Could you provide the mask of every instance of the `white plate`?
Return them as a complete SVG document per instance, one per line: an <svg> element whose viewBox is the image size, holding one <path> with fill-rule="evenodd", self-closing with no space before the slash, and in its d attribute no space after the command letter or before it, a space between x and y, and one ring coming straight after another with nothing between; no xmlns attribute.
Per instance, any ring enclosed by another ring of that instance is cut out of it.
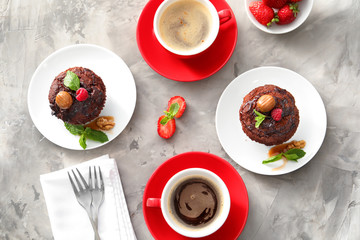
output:
<svg viewBox="0 0 360 240"><path fill-rule="evenodd" d="M249 4L254 1L259 1L257 0L245 0L245 9L248 16L251 22L259 29L265 32L273 34L280 34L287 33L294 30L300 26L302 24L303 24L308 17L311 11L313 4L313 0L303 0L299 2L298 3L298 8L300 11L294 21L288 24L283 25L279 25L275 23L274 23L269 27L267 27L263 25L258 22L250 11L249 8ZM276 13L279 9L273 9Z"/></svg>
<svg viewBox="0 0 360 240"><path fill-rule="evenodd" d="M219 100L216 113L216 128L219 139L224 149L231 158L241 166L248 170L259 174L270 175L278 175L288 173L298 169L303 166L313 158L321 146L325 136L327 121L325 108L320 96L312 84L299 74L287 69L276 67L262 67L253 69L242 74L232 81L223 92ZM281 166L282 160L268 164L262 164L262 161L268 158L269 147L251 140L243 131L239 118L239 110L245 95L255 88L267 84L274 84L289 91L294 96L300 116L300 122L297 131L289 141L294 140L305 140L307 144L304 150L307 154L296 162L290 161L281 169L274 172L273 168Z"/></svg>
<svg viewBox="0 0 360 240"><path fill-rule="evenodd" d="M79 144L79 136L75 136L66 130L63 121L51 115L51 110L49 106L48 95L51 84L56 76L67 69L73 67L84 67L90 69L99 76L101 77L106 87L106 93L107 97L104 108L99 116L113 116L115 120L115 127L106 133L110 141L103 143L87 140L87 149L93 149L108 143L120 134L126 126L130 120L134 111L136 102L136 88L134 79L130 70L121 58L109 50L95 45L83 44L79 44L66 47L56 51L45 59L38 67L33 75L29 86L28 95L28 107L32 120L39 131L50 141L62 147L77 150L83 150Z"/></svg>

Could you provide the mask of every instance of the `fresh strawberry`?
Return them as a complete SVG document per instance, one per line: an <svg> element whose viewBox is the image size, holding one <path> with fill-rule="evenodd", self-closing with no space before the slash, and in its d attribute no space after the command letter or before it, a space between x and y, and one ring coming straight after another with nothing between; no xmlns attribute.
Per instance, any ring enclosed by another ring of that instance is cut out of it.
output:
<svg viewBox="0 0 360 240"><path fill-rule="evenodd" d="M175 116L176 118L180 118L184 112L186 108L186 102L184 98L180 96L175 96L173 97L169 100L168 105L167 111L169 112L170 110L171 105L175 103L178 103L179 105L179 109Z"/></svg>
<svg viewBox="0 0 360 240"><path fill-rule="evenodd" d="M298 8L298 4L287 4L278 11L277 15L278 21L275 22L280 25L288 24L292 22L296 19L297 15L298 11L299 12Z"/></svg>
<svg viewBox="0 0 360 240"><path fill-rule="evenodd" d="M167 117L169 116L164 115L160 117L158 121L157 130L160 137L167 139L169 138L175 133L176 127L175 119L171 119Z"/></svg>
<svg viewBox="0 0 360 240"><path fill-rule="evenodd" d="M280 9L281 8L289 1L287 0L263 0L263 3L268 6L272 8Z"/></svg>
<svg viewBox="0 0 360 240"><path fill-rule="evenodd" d="M292 3L296 3L301 1L303 0L288 0L288 2Z"/></svg>
<svg viewBox="0 0 360 240"><path fill-rule="evenodd" d="M256 2L251 2L249 5L249 9L252 14L253 14L255 18L259 23L268 27L270 26L274 17L274 10L270 7L264 4L263 2L259 1L254 1Z"/></svg>
<svg viewBox="0 0 360 240"><path fill-rule="evenodd" d="M278 108L274 109L271 111L271 117L276 121L280 121L282 118L282 109Z"/></svg>

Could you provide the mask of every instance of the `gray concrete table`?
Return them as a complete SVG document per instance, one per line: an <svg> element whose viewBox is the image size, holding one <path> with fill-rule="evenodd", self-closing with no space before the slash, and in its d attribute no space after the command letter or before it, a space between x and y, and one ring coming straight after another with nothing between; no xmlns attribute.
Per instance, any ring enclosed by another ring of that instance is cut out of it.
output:
<svg viewBox="0 0 360 240"><path fill-rule="evenodd" d="M208 78L197 82L185 83L168 80L151 69L143 59L136 45L136 26L146 0L122 1L47 1L1 0L0 5L0 210L0 239L12 240L19 239L53 239L42 191L39 180L39 175L67 167L107 153L116 159L122 179L131 218L138 239L153 239L144 221L142 211L142 195L148 179L156 168L167 159L177 154L193 150L213 153L229 161L241 175L248 189L250 208L247 224L239 239L360 239L360 134L359 130L360 108L360 16L357 12L360 8L360 2L356 0L340 1L317 0L307 21L295 31L282 35L269 35L255 28L246 16L243 0L227 0L235 13L238 25L238 40L236 48L230 60L219 72ZM325 140L318 154L306 165L293 173L272 177L255 174L240 167L223 150L217 137L215 126L215 113L218 100L223 90L236 77L251 68L270 65L284 67L299 73L310 81L319 92L325 104L328 120L328 125ZM92 43L108 48L120 56L127 64L133 73L137 88L137 104L133 117L124 131L112 142L98 149L86 151L72 151L56 146L41 135L32 122L27 107L27 91L32 74L43 59L56 50L75 43ZM167 99L174 95L182 95L188 102L187 112L179 122L176 137L166 141L157 136L156 127L157 118L166 104Z"/></svg>

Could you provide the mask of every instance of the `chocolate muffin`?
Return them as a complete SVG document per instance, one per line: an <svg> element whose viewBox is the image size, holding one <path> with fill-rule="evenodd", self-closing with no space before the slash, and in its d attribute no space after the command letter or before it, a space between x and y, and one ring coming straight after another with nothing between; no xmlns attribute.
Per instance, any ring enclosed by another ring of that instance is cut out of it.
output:
<svg viewBox="0 0 360 240"><path fill-rule="evenodd" d="M240 121L242 125L242 129L249 138L257 142L264 144L268 146L280 144L290 139L296 131L299 123L299 112L295 104L295 100L291 93L286 90L274 85L264 85L266 86L261 86L254 89L244 97L244 99L239 111ZM256 127L256 118L257 116L254 110L266 116L260 126ZM281 109L282 113L276 117L272 116L271 112L276 109ZM265 95L266 101L258 100Z"/></svg>
<svg viewBox="0 0 360 240"><path fill-rule="evenodd" d="M51 85L48 97L52 114L65 122L72 124L79 125L84 124L98 117L105 104L106 98L106 89L102 79L89 69L81 67L72 67L56 76ZM71 89L64 85L64 79L68 71L75 73L79 79L81 91L85 96L77 99L76 91ZM60 103L59 99L63 100ZM56 99L58 94L58 101Z"/></svg>

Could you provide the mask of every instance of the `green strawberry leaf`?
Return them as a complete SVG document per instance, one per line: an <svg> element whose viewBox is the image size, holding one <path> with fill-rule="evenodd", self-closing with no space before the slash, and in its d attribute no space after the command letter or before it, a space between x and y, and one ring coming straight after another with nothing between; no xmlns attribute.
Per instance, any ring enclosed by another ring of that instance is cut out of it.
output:
<svg viewBox="0 0 360 240"><path fill-rule="evenodd" d="M64 79L64 85L74 91L78 90L80 87L80 81L78 77L75 73L71 71L67 71L66 75Z"/></svg>
<svg viewBox="0 0 360 240"><path fill-rule="evenodd" d="M64 124L66 128L71 134L76 135L82 135L84 131L84 127L81 125L73 125L66 122L64 122Z"/></svg>
<svg viewBox="0 0 360 240"><path fill-rule="evenodd" d="M89 139L103 143L109 141L109 140L106 134L103 132L91 129L92 128L87 127L84 132L84 136Z"/></svg>
<svg viewBox="0 0 360 240"><path fill-rule="evenodd" d="M85 148L87 147L85 134L82 134L80 137L79 141L80 145L83 149L87 149Z"/></svg>

